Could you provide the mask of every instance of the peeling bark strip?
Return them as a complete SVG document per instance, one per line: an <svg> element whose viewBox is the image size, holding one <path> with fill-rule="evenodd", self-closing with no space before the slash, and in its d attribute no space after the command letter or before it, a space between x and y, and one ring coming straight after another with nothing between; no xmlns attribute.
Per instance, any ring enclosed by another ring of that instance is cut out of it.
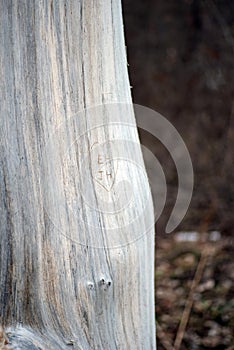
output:
<svg viewBox="0 0 234 350"><path fill-rule="evenodd" d="M2 348L37 349L155 349L153 272L154 256L154 241L153 228L143 235L149 223L153 224L153 213L151 201L145 217L134 224L129 232L124 231L123 219L119 213L108 219L102 211L92 214L92 209L87 209L87 193L98 207L103 204L97 195L114 196L113 188L116 178L123 181L123 199L127 192L125 184L127 179L139 189L133 193L138 199L137 205L128 208L129 217L137 212L145 200L148 189L147 180L119 162L117 167L113 160L118 148L124 148L127 157L136 161L144 168L135 126L129 131L124 123L108 128L112 116L106 104L115 103L116 119L134 124L123 33L121 5L119 0L66 0L0 0L0 85L0 114L0 235L0 323L6 331L10 344L6 344L5 334L1 330L0 343ZM126 147L116 145L116 140L121 135L132 142ZM104 127L97 129L94 122L99 118ZM99 104L100 108L91 110L86 109ZM113 224L115 235L110 234ZM89 188L87 181L92 178ZM95 193L99 185L99 193Z"/></svg>

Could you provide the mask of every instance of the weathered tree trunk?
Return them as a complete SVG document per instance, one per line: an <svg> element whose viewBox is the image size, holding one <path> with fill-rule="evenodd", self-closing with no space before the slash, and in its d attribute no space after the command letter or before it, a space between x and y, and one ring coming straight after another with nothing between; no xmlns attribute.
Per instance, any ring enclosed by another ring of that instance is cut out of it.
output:
<svg viewBox="0 0 234 350"><path fill-rule="evenodd" d="M0 56L1 137L0 150L0 230L1 234L0 259L0 323L6 332L13 348L20 349L67 349L71 345L75 349L155 349L154 297L153 278L154 254L153 211L131 104L131 99L127 68L120 1L98 0L0 0ZM3 348L4 338L0 332L0 348ZM126 208L120 207L124 201Z"/></svg>

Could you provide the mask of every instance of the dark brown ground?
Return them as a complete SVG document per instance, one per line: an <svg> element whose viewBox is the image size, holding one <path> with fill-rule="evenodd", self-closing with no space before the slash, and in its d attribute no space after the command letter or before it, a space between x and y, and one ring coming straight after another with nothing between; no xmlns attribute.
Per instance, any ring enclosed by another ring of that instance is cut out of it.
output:
<svg viewBox="0 0 234 350"><path fill-rule="evenodd" d="M203 234L204 241L194 242L177 242L174 235L168 238L158 237L157 242L156 265L156 311L158 327L157 332L158 350L165 349L171 349L176 337L180 323L185 322L186 316L183 314L186 308L188 315L188 323L184 333L182 330L182 344L178 349L197 349L234 350L234 344L234 246L230 240L222 238L215 242L211 241ZM189 301L193 303L191 310L188 308ZM192 284L195 285L194 292L191 293Z"/></svg>

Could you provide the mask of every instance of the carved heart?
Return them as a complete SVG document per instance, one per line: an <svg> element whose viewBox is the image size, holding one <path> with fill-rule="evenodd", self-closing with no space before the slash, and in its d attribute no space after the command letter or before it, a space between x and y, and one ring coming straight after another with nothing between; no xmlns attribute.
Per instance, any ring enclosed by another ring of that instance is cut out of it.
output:
<svg viewBox="0 0 234 350"><path fill-rule="evenodd" d="M114 185L118 168L118 160L111 160L107 154L107 152L103 151L100 146L97 146L92 152L92 176L95 181L107 191L109 192L112 188Z"/></svg>
<svg viewBox="0 0 234 350"><path fill-rule="evenodd" d="M118 160L108 160L108 159L104 157L100 158L100 153L99 156L99 161L98 166L95 167L95 172L93 173L93 177L95 181L107 191L109 192L112 188L114 185L116 179L116 175L118 168ZM102 163L101 158L104 162Z"/></svg>

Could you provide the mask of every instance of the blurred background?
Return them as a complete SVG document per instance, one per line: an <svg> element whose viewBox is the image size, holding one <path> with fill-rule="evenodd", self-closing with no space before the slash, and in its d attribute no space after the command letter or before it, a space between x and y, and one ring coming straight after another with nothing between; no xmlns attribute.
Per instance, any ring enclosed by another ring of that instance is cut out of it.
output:
<svg viewBox="0 0 234 350"><path fill-rule="evenodd" d="M122 0L130 78L134 103L149 107L166 117L176 128L184 140L189 150L193 163L195 179L193 197L188 211L184 219L174 234L166 235L164 230L177 195L177 173L169 153L154 137L146 132L140 131L141 142L153 152L161 164L166 176L168 189L167 202L162 215L156 224L157 237L156 242L156 297L158 329L157 333L159 349L171 349L175 340L177 349L234 349L234 222L234 98L234 0L228 0L144 0ZM157 185L156 178L153 184Z"/></svg>

